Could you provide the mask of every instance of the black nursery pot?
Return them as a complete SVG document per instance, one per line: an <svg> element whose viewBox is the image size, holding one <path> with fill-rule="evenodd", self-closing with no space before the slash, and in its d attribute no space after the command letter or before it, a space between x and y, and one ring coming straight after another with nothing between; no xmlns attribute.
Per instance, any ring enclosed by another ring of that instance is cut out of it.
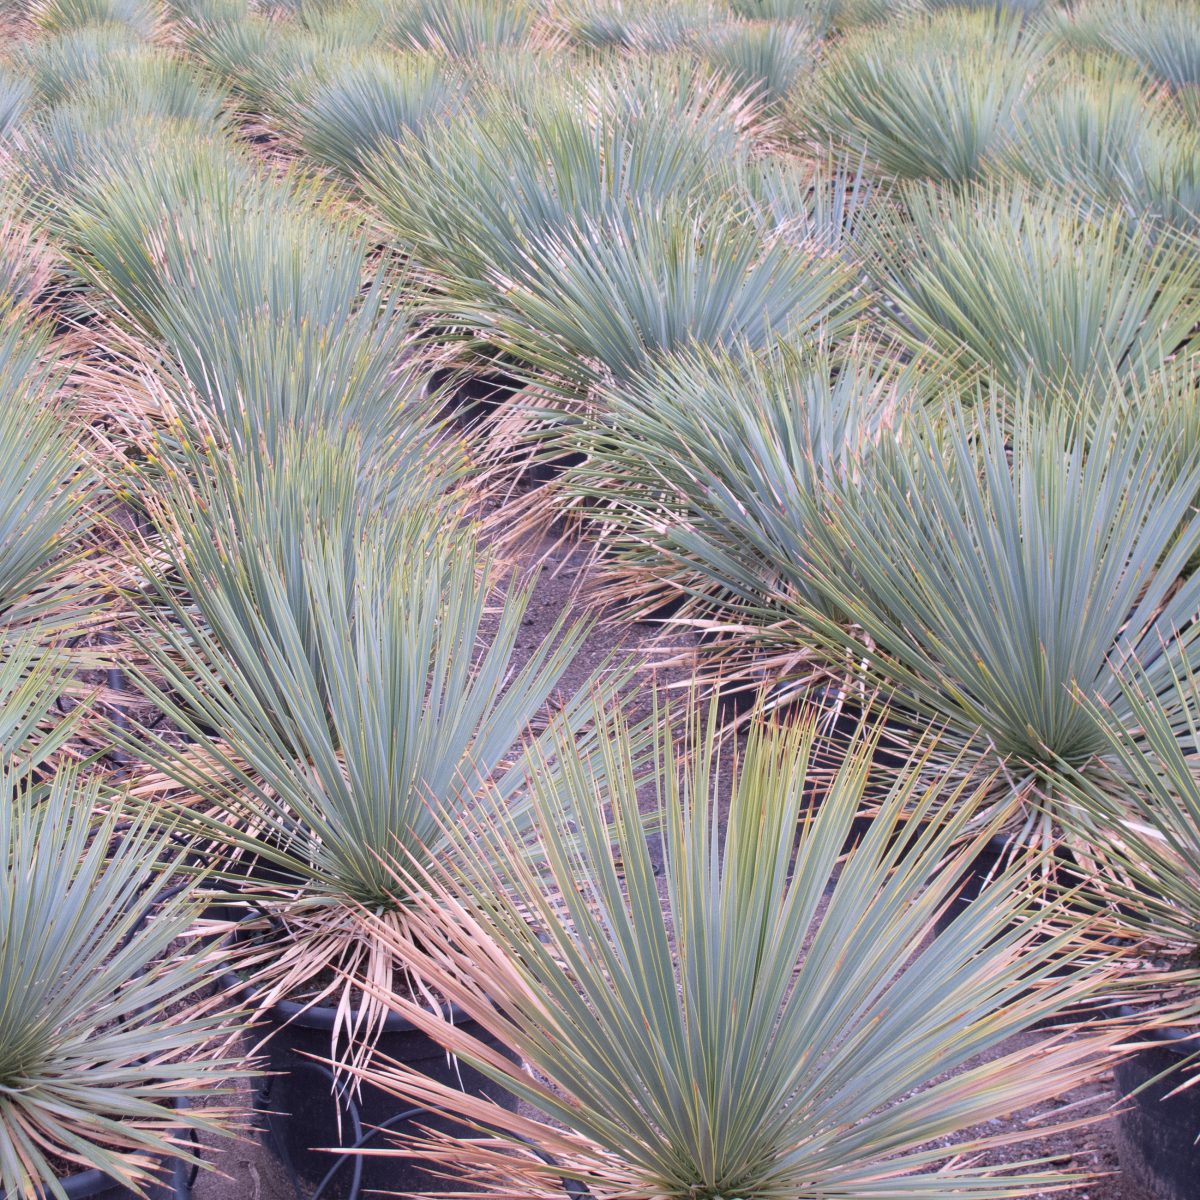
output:
<svg viewBox="0 0 1200 1200"><path fill-rule="evenodd" d="M977 901L984 887L1010 867L1013 854L1022 852L1010 835L997 834L991 837L961 877L959 890L935 922L935 932L940 935L948 931L955 920ZM1097 997L1079 1002L1049 1018L1035 1023L1032 1029L1050 1029L1095 1019L1108 1019L1117 1015L1119 1007L1113 1000ZM1051 855L1055 870L1067 886L1080 882L1079 866L1070 851L1060 847ZM1080 969L1078 962L1053 968L1052 974L1058 976L1070 974Z"/></svg>
<svg viewBox="0 0 1200 1200"><path fill-rule="evenodd" d="M1116 1145L1122 1173L1142 1200L1194 1200L1200 1189L1200 1087L1190 1087L1172 1096L1168 1096L1186 1079L1177 1069L1186 1059L1200 1051L1200 1042L1194 1032L1173 1028L1144 1031L1141 1037L1156 1044L1120 1060L1114 1068L1114 1083L1124 1103L1115 1120ZM1134 1009L1122 1008L1121 1016L1134 1016ZM1170 1070L1162 1080L1155 1077ZM1144 1085L1146 1090L1131 1094Z"/></svg>
<svg viewBox="0 0 1200 1200"><path fill-rule="evenodd" d="M938 933L945 933L957 917L966 911L978 898L983 889L1010 866L1013 856L1021 854L1021 848L1011 836L1001 833L991 837L963 874L959 891L936 922L935 928ZM1078 865L1068 849L1057 848L1052 856L1056 872L1068 884L1080 881Z"/></svg>
<svg viewBox="0 0 1200 1200"><path fill-rule="evenodd" d="M98 1170L92 1169L71 1176L60 1181L69 1200L137 1200L136 1193L113 1181L111 1177ZM183 1163L175 1162L170 1179L146 1189L150 1200L189 1200L191 1192L188 1182L188 1170Z"/></svg>
<svg viewBox="0 0 1200 1200"><path fill-rule="evenodd" d="M97 1169L89 1169L58 1180L69 1200L139 1200L134 1192L113 1180L110 1176ZM191 1194L190 1179L191 1171L188 1165L179 1160L172 1160L169 1173L146 1189L149 1200L190 1200ZM6 1200L8 1193L0 1193L0 1200Z"/></svg>
<svg viewBox="0 0 1200 1200"><path fill-rule="evenodd" d="M307 1056L328 1060L336 1011L332 1006L311 1007L284 1000L263 1014L270 1035L264 1047L266 1074L254 1099L265 1143L304 1189L324 1200L342 1200L373 1191L416 1193L445 1189L447 1182L424 1169L418 1159L337 1153L359 1145L372 1148L387 1144L385 1134L372 1132L379 1126L402 1128L411 1107L366 1082L353 1094L334 1095L333 1076L327 1067ZM446 1085L487 1097L509 1111L516 1111L516 1098L485 1076L447 1054L436 1042L396 1014L389 1014L377 1047L382 1057L396 1060ZM493 1047L504 1049L474 1022L455 1009L454 1024ZM415 1117L426 1127L451 1129L454 1123L422 1111ZM224 985L250 995L253 991L240 976L228 973Z"/></svg>

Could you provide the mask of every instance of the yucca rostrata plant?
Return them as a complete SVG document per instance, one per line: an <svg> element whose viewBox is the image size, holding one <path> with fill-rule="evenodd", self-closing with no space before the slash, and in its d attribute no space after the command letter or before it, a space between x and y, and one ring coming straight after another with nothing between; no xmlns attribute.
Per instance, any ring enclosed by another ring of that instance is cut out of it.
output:
<svg viewBox="0 0 1200 1200"><path fill-rule="evenodd" d="M207 992L221 970L220 960L200 946L181 952L175 941L186 933L200 911L193 886L179 890L180 871L165 864L170 836L153 816L63 768L47 783L39 783L5 764L0 775L0 998L0 1188L10 1200L66 1199L63 1179L92 1170L140 1194L168 1170L171 1158L200 1163L188 1131L228 1132L237 1117L231 1106L177 1107L175 1101L220 1096L223 1080L242 1065L227 1045L246 1022L235 1005L214 1012Z"/></svg>
<svg viewBox="0 0 1200 1200"><path fill-rule="evenodd" d="M502 304L509 272L536 239L629 209L730 186L749 151L724 103L734 90L710 74L710 88L680 90L679 72L665 66L655 71L629 67L590 91L577 80L525 86L517 96L498 91L481 98L478 110L398 140L368 161L363 187L415 262L435 276L451 310L466 305L469 314Z"/></svg>
<svg viewBox="0 0 1200 1200"><path fill-rule="evenodd" d="M1069 56L1045 73L1029 102L1022 122L996 156L999 165L1028 179L1040 189L1051 189L1086 206L1120 207L1129 222L1155 221L1169 226L1197 228L1200 221L1200 127L1159 91L1150 87L1141 72L1120 59Z"/></svg>
<svg viewBox="0 0 1200 1200"><path fill-rule="evenodd" d="M1121 705L1134 719L1094 704L1088 706L1108 741L1115 764L1111 784L1079 778L1070 822L1080 842L1092 849L1092 890L1102 898L1113 935L1129 946L1128 1015L1138 1019L1137 1052L1119 1064L1113 1079L1123 1102L1116 1118L1116 1142L1123 1174L1147 1195L1183 1200L1194 1190L1200 1115L1197 1109L1200 1055L1200 865L1200 672L1193 664L1180 669L1165 684L1132 662L1121 676Z"/></svg>
<svg viewBox="0 0 1200 1200"><path fill-rule="evenodd" d="M32 637L45 645L81 634L99 622L100 593L86 560L91 548L88 541L103 500L96 473L85 460L78 430L72 427L65 369L50 344L49 329L30 319L28 308L18 305L14 310L0 313L0 645Z"/></svg>
<svg viewBox="0 0 1200 1200"><path fill-rule="evenodd" d="M941 13L902 20L884 32L872 27L857 30L832 49L795 108L798 129L821 142L856 156L864 154L888 176L961 184L979 174L989 153L1012 128L1017 110L1046 52L1044 40L1022 23L1020 15L993 7L989 11Z"/></svg>
<svg viewBox="0 0 1200 1200"><path fill-rule="evenodd" d="M379 850L395 844L436 859L444 840L429 807L433 801L468 810L478 804L520 807L530 755L526 745L557 703L555 719L582 738L591 708L590 686L565 699L556 692L586 630L563 619L525 657L517 649L531 587L508 580L475 542L475 531L441 506L362 511L361 500L299 477L340 464L320 455L287 461L298 501L285 510L246 504L199 516L187 510L191 488L165 499L181 542L167 545L170 567L152 587L147 613L158 633L145 647L150 666L136 674L148 698L196 743L183 751L174 740L143 729L135 740L142 757L184 790L163 801L266 919L240 942L244 968L263 1008L282 998L337 1007L332 1036L337 1056L354 1061L368 1054L387 1009L368 987L412 986L404 955L359 919L359 904L385 915L403 940L409 905L395 893ZM262 486L243 476L246 490Z"/></svg>
<svg viewBox="0 0 1200 1200"><path fill-rule="evenodd" d="M272 443L291 427L354 430L367 448L408 453L414 425L427 419L417 411L423 379L415 369L405 276L387 259L374 256L368 238L321 206L328 194L274 180L227 146L185 142L114 168L89 183L60 217L71 263L116 319L132 325L137 336L166 342L169 391L192 395L230 442L261 437Z"/></svg>
<svg viewBox="0 0 1200 1200"><path fill-rule="evenodd" d="M777 114L804 72L810 68L814 56L816 33L804 23L755 20L728 22L715 27L700 39L701 52L714 67L752 97L769 114Z"/></svg>
<svg viewBox="0 0 1200 1200"><path fill-rule="evenodd" d="M746 616L769 637L790 610L806 641L828 645L835 659L856 661L896 706L946 724L948 737L973 742L1000 767L1003 791L1040 791L1050 808L1069 802L1057 785L1063 767L1097 777L1107 772L1110 743L1089 705L1109 705L1114 721L1128 729L1138 722L1120 682L1120 665L1133 656L1142 661L1156 691L1164 689L1175 672L1200 665L1195 614L1200 604L1200 576L1186 573L1200 543L1200 521L1195 508L1200 469L1194 457L1181 468L1174 457L1177 429L1154 410L1162 394L1149 388L1129 407L1114 400L1092 409L1026 396L1019 404L952 405L946 414L911 414L902 437L878 439L847 473L818 478L811 510L821 515L823 534L806 547L805 575L823 608L781 591ZM1025 813L1031 824L1050 820L1037 805Z"/></svg>
<svg viewBox="0 0 1200 1200"><path fill-rule="evenodd" d="M876 253L873 268L885 301L884 314L915 349L936 352L952 375L968 375L983 368L1011 388L1021 389L1031 377L1039 387L1108 388L1115 376L1133 386L1143 383L1169 359L1195 352L1195 332L1200 316L1200 252L1194 240L1145 226L1132 229L1122 212L1082 212L1079 204L1057 193L1040 195L1021 185L993 184L951 193L918 186L905 190L903 212L881 213L874 234Z"/></svg>
<svg viewBox="0 0 1200 1200"><path fill-rule="evenodd" d="M699 347L681 350L626 386L606 389L596 409L565 429L554 445L581 458L558 479L553 499L559 511L583 513L600 548L600 568L609 581L604 597L642 615L670 596L685 601L679 619L692 620L747 648L755 643L755 626L744 621L738 610L765 602L772 593L795 591L820 606L821 598L804 577L808 543L821 533L821 516L809 505L821 477L850 469L858 453L922 398L918 369L901 367L864 339L856 339L833 352L827 344L781 341L757 354L742 346L728 351ZM799 638L793 656L805 657Z"/></svg>
<svg viewBox="0 0 1200 1200"><path fill-rule="evenodd" d="M1200 1024L1200 779L1197 775L1197 755L1200 750L1200 668L1186 664L1164 678L1149 674L1141 663L1130 661L1119 676L1119 704L1086 702L1117 768L1109 781L1077 777L1071 790L1077 806L1069 819L1074 830L1094 847L1099 867L1090 886L1109 901L1108 919L1158 970L1145 973L1141 988L1143 1000L1158 1001L1158 1012L1149 1011L1148 1024L1169 1022L1195 1030Z"/></svg>
<svg viewBox="0 0 1200 1200"><path fill-rule="evenodd" d="M1063 21L1063 32L1068 39L1117 51L1129 57L1170 89L1183 109L1195 117L1200 115L1200 32L1190 0L1092 0L1075 7L1069 21Z"/></svg>
<svg viewBox="0 0 1200 1200"><path fill-rule="evenodd" d="M627 729L612 713L601 724L602 777L563 735L554 740L554 773L541 760L530 777L531 831L499 811L443 815L444 832L457 854L432 868L398 856L394 885L414 898L415 963L443 995L519 1055L524 1067L505 1059L417 1002L388 1001L464 1061L500 1080L539 1114L510 1114L453 1096L394 1063L376 1062L366 1073L374 1084L461 1121L461 1133L424 1138L414 1130L401 1146L442 1163L450 1195L463 1176L493 1195L561 1198L564 1178L582 1184L592 1196L643 1200L818 1196L1017 1198L1079 1179L1035 1152L1011 1162L988 1161L986 1152L1027 1139L1027 1131L969 1132L970 1127L1057 1096L1101 1070L1117 1035L1102 1031L968 1061L1091 992L1109 973L1102 964L1083 969L1088 921L1056 912L1062 927L1051 934L1015 870L1002 875L964 922L933 942L925 940L976 843L955 846L987 790L978 779L956 784L951 818L937 818L939 783L923 783L923 754L893 779L879 815L853 853L841 857L869 778L874 732L855 741L815 814L805 800L814 721L752 726L744 751L722 747L713 716L688 710L682 738L663 711L650 776L637 770ZM662 834L663 877L655 876L639 803L643 783L655 789L649 819ZM722 754L737 754L728 796L714 784Z"/></svg>
<svg viewBox="0 0 1200 1200"><path fill-rule="evenodd" d="M424 124L441 118L462 104L468 91L465 80L444 62L431 55L411 53L404 55L374 49L343 55L304 78L276 100L286 130L304 152L352 181L363 171L369 158L408 131L419 131Z"/></svg>

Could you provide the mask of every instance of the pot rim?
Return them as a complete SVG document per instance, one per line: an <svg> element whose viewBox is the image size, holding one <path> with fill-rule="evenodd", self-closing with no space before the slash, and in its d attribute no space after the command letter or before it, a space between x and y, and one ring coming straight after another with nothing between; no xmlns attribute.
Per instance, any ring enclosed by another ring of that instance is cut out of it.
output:
<svg viewBox="0 0 1200 1200"><path fill-rule="evenodd" d="M1158 1042L1160 1048L1181 1057L1190 1056L1200 1053L1200 1025L1193 1028L1175 1025L1162 1025L1139 1028L1137 1037ZM1123 1002L1116 1006L1116 1012L1121 1019L1137 1018L1143 1014L1144 1010L1135 1005Z"/></svg>

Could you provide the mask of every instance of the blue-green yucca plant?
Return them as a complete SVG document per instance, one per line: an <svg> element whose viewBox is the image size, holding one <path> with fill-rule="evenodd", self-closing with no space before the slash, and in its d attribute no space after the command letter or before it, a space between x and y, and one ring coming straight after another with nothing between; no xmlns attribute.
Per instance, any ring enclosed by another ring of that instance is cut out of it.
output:
<svg viewBox="0 0 1200 1200"><path fill-rule="evenodd" d="M683 95L674 78L629 69L590 96L576 81L535 89L533 96L514 97L501 91L480 100L479 109L400 141L374 157L367 167L363 188L414 260L433 274L451 309L461 305L484 308L503 299L503 275L535 239L633 208L732 184L749 148L709 96ZM623 88L626 82L638 85L633 93Z"/></svg>
<svg viewBox="0 0 1200 1200"><path fill-rule="evenodd" d="M865 154L879 171L894 177L960 184L977 176L990 152L1009 132L1045 51L1042 41L1023 25L1018 14L994 10L986 12L953 12L909 18L883 33L871 27L856 31L830 51L796 109L802 133L857 157Z"/></svg>
<svg viewBox="0 0 1200 1200"><path fill-rule="evenodd" d="M1115 378L1131 390L1145 383L1171 359L1193 354L1200 311L1200 250L1193 239L1144 226L1132 227L1121 212L1087 212L1057 194L1040 194L1019 183L993 183L950 193L916 185L904 191L902 212L877 210L872 268L884 301L883 315L915 349L934 352L952 377L967 377L982 369L1016 391L1032 380L1035 388L1108 389Z"/></svg>
<svg viewBox="0 0 1200 1200"><path fill-rule="evenodd" d="M811 68L814 55L814 33L804 25L761 21L741 21L717 26L702 39L702 53L713 66L756 100L770 115L778 112L805 71Z"/></svg>
<svg viewBox="0 0 1200 1200"><path fill-rule="evenodd" d="M49 226L56 227L63 207L81 189L117 170L136 178L138 164L145 168L160 145L178 147L205 144L230 152L223 123L173 116L159 110L174 103L150 90L133 94L103 87L94 91L85 90L47 111L35 113L14 132L16 178L45 213ZM203 94L192 93L191 98L201 112L210 104Z"/></svg>
<svg viewBox="0 0 1200 1200"><path fill-rule="evenodd" d="M574 452L581 461L566 470L555 487L555 503L585 516L601 548L605 598L641 613L655 609L667 595L686 600L679 619L695 620L723 636L753 646L756 628L743 622L738 611L782 590L822 603L804 575L808 543L820 535L821 520L807 505L822 477L847 471L859 453L923 398L918 369L901 370L879 348L860 338L834 350L826 343L780 341L756 353L745 347L683 349L626 385L605 390L593 412L563 431L554 452Z"/></svg>
<svg viewBox="0 0 1200 1200"><path fill-rule="evenodd" d="M142 333L162 339L169 352L166 373L174 376L174 391L196 395L229 439L260 436L274 442L280 430L300 425L357 431L369 452L382 447L405 456L413 449L403 443L413 430L409 402L419 391L408 318L410 297L402 273L388 260L373 261L368 237L313 203L322 197L281 185L222 148L184 145L139 162L134 172L114 171L89 186L63 216L69 256L76 272Z"/></svg>
<svg viewBox="0 0 1200 1200"><path fill-rule="evenodd" d="M1172 227L1195 228L1200 220L1200 129L1167 98L1149 88L1143 75L1120 60L1071 57L1046 74L1031 98L1020 125L997 154L998 165L1031 181L1038 189L1052 189L1068 203L1075 198L1085 206L1120 207L1131 224L1153 220Z"/></svg>
<svg viewBox="0 0 1200 1200"><path fill-rule="evenodd" d="M19 305L0 319L0 643L30 635L45 645L81 633L100 621L100 595L86 561L91 548L89 541L103 503L97 475L84 459L77 430L71 426L65 382L66 370L49 345L49 328L31 321L27 312Z"/></svg>
<svg viewBox="0 0 1200 1200"><path fill-rule="evenodd" d="M187 487L165 497L181 537L167 548L171 571L158 573L142 609L158 633L144 647L149 666L135 674L147 697L196 743L186 752L146 729L133 739L144 759L182 790L168 793L179 822L243 887L242 895L271 918L261 938L250 940L246 964L264 1006L283 996L339 1007L333 1042L338 1057L354 1061L368 1053L386 1009L372 996L358 1008L351 997L372 983L402 986L406 962L362 924L354 906L364 904L404 930L408 904L395 898L379 851L394 847L436 858L443 843L430 804L521 806L530 750L550 712L584 742L596 678L571 697L557 693L586 629L561 619L527 658L517 650L531 587L512 580L499 594L500 573L461 518L443 507L376 508L338 489L357 467L347 456L319 455L291 459L287 478L259 482L231 473L216 480L259 492L262 501L227 500L222 510L196 511ZM296 501L288 508L268 504L294 489Z"/></svg>
<svg viewBox="0 0 1200 1200"><path fill-rule="evenodd" d="M228 1132L237 1120L232 1104L177 1108L175 1101L220 1096L229 1074L243 1065L230 1044L246 1023L236 1005L215 1012L206 997L221 968L220 960L195 944L181 953L177 944L200 913L194 887L179 890L180 872L167 864L170 835L155 816L83 779L73 767L60 767L49 782L39 783L5 763L0 772L0 952L0 1188L12 1200L66 1199L60 1174L97 1169L141 1196L174 1157L204 1165L189 1140L189 1131Z"/></svg>
<svg viewBox="0 0 1200 1200"><path fill-rule="evenodd" d="M62 33L97 25L125 25L140 38L149 40L154 35L158 22L158 10L151 0L37 0L30 8L30 17L37 28L49 34Z"/></svg>
<svg viewBox="0 0 1200 1200"><path fill-rule="evenodd" d="M14 46L13 62L28 80L39 103L52 106L61 102L82 85L101 76L112 62L146 52L146 45L129 26L118 24L87 25L53 36L46 36Z"/></svg>
<svg viewBox="0 0 1200 1200"><path fill-rule="evenodd" d="M389 32L397 46L432 51L469 60L490 49L521 45L531 32L537 10L523 0L503 0L499 3L488 0L414 0L393 13Z"/></svg>
<svg viewBox="0 0 1200 1200"><path fill-rule="evenodd" d="M1026 1139L1027 1130L986 1132L994 1117L1049 1099L1101 1072L1120 1033L1105 1029L969 1060L1088 995L1110 972L1085 959L1089 919L1069 918L1050 936L1019 868L1005 872L946 934L927 936L986 832L955 847L987 792L979 778L956 784L950 818L937 816L942 779L927 784L922 754L888 780L881 810L855 851L841 858L869 779L877 730L855 740L814 815L806 798L815 727L810 717L783 728L756 723L740 753L721 743L713 717L689 709L679 730L660 712L653 765L640 772L624 722L610 714L601 723L600 754L586 761L565 735L553 743L553 773L541 762L530 778L531 832L496 808L441 818L454 853L432 867L398 855L394 886L414 898L418 970L519 1059L512 1062L462 1027L399 997L394 1009L538 1111L511 1113L443 1087L396 1062L374 1062L363 1073L373 1083L462 1123L450 1134L409 1130L396 1149L436 1160L447 1173L446 1195L470 1181L496 1196L556 1198L571 1179L593 1196L636 1200L792 1199L805 1195L910 1200L957 1195L1000 1200L1066 1185L1079 1176L1036 1151L998 1162L986 1153ZM663 877L655 875L644 821L662 831ZM727 795L715 787L723 753L737 757Z"/></svg>
<svg viewBox="0 0 1200 1200"><path fill-rule="evenodd" d="M1144 1002L1143 1022L1195 1028L1200 1024L1200 789L1196 760L1200 747L1200 672L1193 666L1181 667L1164 681L1133 660L1121 672L1119 705L1087 703L1107 742L1115 765L1112 779L1096 781L1081 777L1074 780L1070 829L1093 852L1096 868L1091 887L1106 903L1106 916L1116 935L1139 949L1146 959L1140 977L1134 976L1135 996ZM1197 1060L1194 1054L1187 1057L1193 1070Z"/></svg>
<svg viewBox="0 0 1200 1200"><path fill-rule="evenodd" d="M1197 27L1194 10L1188 0L1093 0L1075 7L1069 23L1064 23L1064 34L1072 40L1117 51L1133 60L1172 90L1184 109L1194 117L1200 114L1200 31Z"/></svg>
<svg viewBox="0 0 1200 1200"><path fill-rule="evenodd" d="M551 17L573 43L592 50L637 50L660 53L691 49L714 22L714 13L709 5L691 0L643 0L637 3L624 3L618 0L571 0L555 8Z"/></svg>
<svg viewBox="0 0 1200 1200"><path fill-rule="evenodd" d="M419 131L425 123L445 116L464 102L465 82L432 56L388 54L376 50L360 52L296 86L294 98L284 100L286 125L303 152L354 181L369 158L408 131Z"/></svg>
<svg viewBox="0 0 1200 1200"><path fill-rule="evenodd" d="M823 328L835 335L849 330L860 307L851 272L840 256L777 234L774 229L732 209L727 196L705 202L672 202L622 211L539 236L495 277L503 301L476 313L476 321L489 340L572 394L586 394L597 385L628 382L674 351L699 346L727 349L765 346L777 335L808 336Z"/></svg>
<svg viewBox="0 0 1200 1200"><path fill-rule="evenodd" d="M1186 572L1200 544L1200 521L1195 508L1200 469L1194 457L1180 468L1172 458L1178 430L1155 411L1156 390L1146 389L1132 405L1118 398L1081 410L1076 401L1025 396L1012 403L953 404L946 413L912 414L901 437L880 439L847 475L820 479L812 509L823 521L824 536L809 544L805 568L810 588L822 595L823 611L783 592L747 617L769 633L790 609L805 637L863 665L865 676L898 707L945 725L948 735L973 745L1002 768L1002 789L1042 798L1024 815L1047 831L1057 806L1070 803L1058 786L1064 770L1098 778L1110 770L1109 742L1092 709L1103 703L1125 729L1136 723L1120 680L1123 663L1140 659L1155 689L1164 690L1175 673L1200 665L1195 613L1200 602L1200 576Z"/></svg>

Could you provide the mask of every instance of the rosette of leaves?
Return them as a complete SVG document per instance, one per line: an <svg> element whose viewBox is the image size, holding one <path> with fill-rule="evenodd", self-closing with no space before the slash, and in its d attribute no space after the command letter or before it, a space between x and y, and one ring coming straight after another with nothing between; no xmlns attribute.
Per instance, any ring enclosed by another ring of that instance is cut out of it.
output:
<svg viewBox="0 0 1200 1200"><path fill-rule="evenodd" d="M363 171L367 159L406 132L419 132L425 123L445 116L464 102L465 83L433 56L420 54L401 55L373 50L354 54L298 85L282 98L283 120L303 152L352 181Z"/></svg>
<svg viewBox="0 0 1200 1200"><path fill-rule="evenodd" d="M143 610L157 632L143 647L148 666L135 674L148 699L195 743L183 754L173 739L144 729L133 739L143 759L179 787L160 800L265 919L260 936L242 943L261 1005L284 996L338 1007L333 1050L341 1060L367 1055L386 1010L368 986L409 987L405 958L364 925L356 913L361 903L404 930L409 903L393 894L386 857L411 853L437 858L444 846L431 805L499 804L520 813L531 752L545 720L560 722L584 743L597 677L565 699L557 691L586 630L562 619L526 653L517 653L531 588L513 581L498 594L499 570L476 545L474 531L439 508L374 510L335 489L349 477L344 460L318 455L288 462L289 475L269 485L242 477L240 487L261 489L259 503L229 497L224 508L241 526L239 540L225 538L228 518L190 509L191 488L168 494L164 503L183 536L151 579ZM268 507L294 487L291 507ZM215 488L239 477L217 474Z"/></svg>
<svg viewBox="0 0 1200 1200"><path fill-rule="evenodd" d="M537 239L668 199L718 191L732 185L749 149L715 97L680 88L678 68L631 68L591 92L574 80L536 87L532 96L517 97L501 89L481 98L478 109L391 144L369 162L362 186L408 254L429 273L444 313L471 327L477 311L504 303L505 278Z"/></svg>
<svg viewBox="0 0 1200 1200"><path fill-rule="evenodd" d="M700 44L701 52L713 66L759 103L768 114L777 115L803 74L813 63L815 34L803 24L768 21L740 21L716 27L703 38Z"/></svg>
<svg viewBox="0 0 1200 1200"><path fill-rule="evenodd" d="M591 535L597 539L606 601L627 605L634 615L647 615L669 598L685 601L677 618L696 622L747 649L755 643L757 630L740 612L780 593L804 595L815 606L824 603L804 573L810 543L822 535L822 518L812 503L821 479L853 469L859 455L923 397L919 368L902 368L862 339L836 350L803 340L778 342L759 352L696 347L678 352L626 386L605 390L601 404L564 430L553 453L574 452L581 461L564 471L555 488L556 504L588 519ZM796 629L791 658L803 658L803 634Z"/></svg>
<svg viewBox="0 0 1200 1200"><path fill-rule="evenodd" d="M1019 127L998 154L998 165L1023 177L1039 189L1078 198L1083 204L1119 207L1131 222L1154 220L1173 227L1195 227L1200 220L1200 130L1168 99L1148 87L1144 76L1119 60L1068 58L1060 69L1049 72L1031 98Z"/></svg>
<svg viewBox="0 0 1200 1200"><path fill-rule="evenodd" d="M1036 76L1045 53L1044 41L1021 22L1020 15L994 8L987 12L956 11L902 20L884 32L870 26L850 33L822 62L794 115L802 133L855 158L864 155L887 176L960 184L979 175L989 154L1011 130L1032 78Z"/></svg>
<svg viewBox="0 0 1200 1200"><path fill-rule="evenodd" d="M148 40L154 36L158 25L159 13L152 0L38 0L30 6L30 19L35 27L47 34L63 33L91 26L124 25L140 38Z"/></svg>
<svg viewBox="0 0 1200 1200"><path fill-rule="evenodd" d="M1069 22L1064 22L1063 32L1069 38L1088 46L1100 46L1126 55L1170 88L1183 109L1194 117L1200 114L1200 32L1194 19L1195 14L1188 0L1094 0L1073 10Z"/></svg>
<svg viewBox="0 0 1200 1200"><path fill-rule="evenodd" d="M1075 399L951 404L946 412L913 412L901 437L880 439L848 473L818 478L810 506L824 533L808 543L805 570L809 588L822 596L823 610L784 590L744 616L768 640L790 610L804 624L807 643L827 645L834 661L855 660L896 709L944 725L947 738L971 745L997 766L1000 791L1033 799L1024 819L1048 832L1050 820L1070 801L1060 790L1064 772L1099 778L1109 771L1111 748L1093 708L1104 704L1124 729L1137 723L1120 680L1122 663L1141 660L1154 689L1164 693L1174 675L1200 664L1195 613L1200 602L1200 577L1186 572L1200 544L1200 523L1195 508L1200 466L1173 459L1177 430L1156 413L1154 391L1129 404L1118 398L1081 414Z"/></svg>
<svg viewBox="0 0 1200 1200"><path fill-rule="evenodd" d="M5 765L0 771L0 790L7 796L0 818L0 1082L0 1187L8 1198L66 1200L60 1174L97 1168L123 1186L139 1192L160 1176L171 1157L203 1165L189 1138L189 1131L229 1132L237 1117L231 1106L177 1107L175 1101L219 1096L230 1073L243 1067L229 1043L242 1031L244 1016L235 1006L214 1011L206 996L222 964L202 947L181 952L175 942L188 932L200 909L194 888L179 889L180 873L166 863L169 834L148 814L63 766L44 784Z"/></svg>
<svg viewBox="0 0 1200 1200"><path fill-rule="evenodd" d="M112 171L89 185L61 217L69 257L78 275L109 300L109 307L138 330L167 344L168 366L204 404L230 440L254 434L275 442L281 430L299 425L356 430L368 444L394 447L411 425L411 400L422 384L414 381L408 295L402 273L385 259L374 259L368 237L311 202L320 197L277 184L222 147L184 146Z"/></svg>
<svg viewBox="0 0 1200 1200"><path fill-rule="evenodd" d="M1076 806L1068 819L1073 833L1093 850L1095 867L1091 889L1107 902L1106 915L1114 933L1136 947L1151 968L1130 976L1136 998L1150 1002L1143 1015L1148 1021L1193 1028L1200 1022L1200 795L1196 758L1200 742L1200 670L1184 665L1162 682L1133 660L1121 672L1119 704L1085 702L1109 746L1116 778L1100 781L1079 777L1071 791ZM1195 1054L1183 1060L1195 1068Z"/></svg>
<svg viewBox="0 0 1200 1200"><path fill-rule="evenodd" d="M986 1152L1021 1141L1028 1132L988 1131L994 1117L1056 1096L1102 1071L1120 1034L1110 1029L974 1058L1041 1019L1052 1019L1112 975L1088 953L1089 919L1060 913L1057 931L1024 885L1025 863L1004 872L946 933L928 936L982 840L956 844L988 791L978 778L958 782L949 817L937 815L941 779L928 784L923 754L889 777L879 813L854 851L841 858L869 779L877 729L856 738L814 815L805 798L815 731L812 716L785 727L754 724L720 799L714 782L724 752L713 718L688 710L680 732L662 714L652 768L638 771L627 731L616 715L602 724L603 776L562 736L554 743L555 772L531 775L532 830L515 827L500 811L443 818L459 854L443 866L398 862L395 886L415 893L420 968L444 995L520 1058L523 1068L447 1019L397 997L394 1009L529 1105L516 1114L450 1091L396 1062L374 1062L363 1073L372 1083L460 1122L456 1132L427 1134L415 1123L396 1148L442 1165L449 1195L472 1183L498 1195L556 1198L569 1180L593 1196L664 1200L749 1196L782 1200L804 1195L1013 1198L1068 1184L1073 1172L1032 1147L989 1160ZM647 843L646 824L662 832L663 869L657 877Z"/></svg>
<svg viewBox="0 0 1200 1200"><path fill-rule="evenodd" d="M727 195L704 201L673 201L620 211L536 237L496 279L502 287L503 302L477 312L476 320L486 339L530 367L548 388L554 388L569 400L587 396L595 387L628 383L664 357L693 346L717 349L761 348L779 336L810 337L823 330L832 340L850 331L863 305L852 270L839 254L782 236L755 215L734 209Z"/></svg>
<svg viewBox="0 0 1200 1200"><path fill-rule="evenodd" d="M992 184L951 193L917 185L904 190L902 211L880 209L871 238L876 252L868 261L882 296L881 312L914 350L933 351L951 376L968 377L981 369L1018 392L1031 380L1036 389L1108 390L1115 378L1131 390L1145 383L1169 361L1193 354L1200 309L1200 251L1194 239L1142 225L1132 227L1121 212L1086 212L1056 194L1038 194L1019 184Z"/></svg>

